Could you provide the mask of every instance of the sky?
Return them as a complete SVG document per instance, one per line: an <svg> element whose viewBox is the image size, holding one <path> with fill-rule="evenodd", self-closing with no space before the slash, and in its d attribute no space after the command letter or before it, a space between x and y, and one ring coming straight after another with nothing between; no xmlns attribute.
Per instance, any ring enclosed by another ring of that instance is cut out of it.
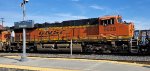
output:
<svg viewBox="0 0 150 71"><path fill-rule="evenodd" d="M36 22L34 23L55 22L60 22L66 20L74 20L79 19L94 18L99 17L107 15L121 15L125 21L130 22L134 22L136 30L137 29L150 29L150 0L29 0L29 1L26 5L26 20L33 20ZM9 27L14 25L14 22L21 21L22 19L22 9L20 6L20 5L23 0L0 0L0 18L4 18L4 26L9 26Z"/></svg>

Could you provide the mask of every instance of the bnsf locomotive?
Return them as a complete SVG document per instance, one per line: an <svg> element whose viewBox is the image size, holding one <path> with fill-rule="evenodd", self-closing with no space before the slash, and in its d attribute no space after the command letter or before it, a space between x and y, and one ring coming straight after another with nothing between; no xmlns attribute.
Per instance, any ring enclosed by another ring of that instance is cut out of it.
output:
<svg viewBox="0 0 150 71"><path fill-rule="evenodd" d="M145 30L141 31L139 30L135 31L134 24L131 22L122 21L122 17L118 15L119 16L105 16L97 18L82 19L78 20L74 20L64 21L60 23L59 22L53 23L47 23L39 24L35 24L33 28L27 28L26 31L26 41L27 49L30 51L36 51L40 48L41 49L46 49L59 50L63 49L65 50L70 49L70 45L71 39L73 44L73 49L78 49L82 52L86 52L103 53L149 53L150 51L150 41L149 43L150 37L150 30ZM21 51L22 49L22 29L21 29L11 28L13 29L0 31L1 46L2 48L1 49L5 51L12 51L16 50ZM11 32L15 33L15 34L14 38L10 38Z"/></svg>

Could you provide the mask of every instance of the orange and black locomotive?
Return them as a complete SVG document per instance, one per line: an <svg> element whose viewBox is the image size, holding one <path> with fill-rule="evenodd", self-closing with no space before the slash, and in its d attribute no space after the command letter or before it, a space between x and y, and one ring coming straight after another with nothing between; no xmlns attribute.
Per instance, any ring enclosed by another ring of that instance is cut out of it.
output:
<svg viewBox="0 0 150 71"><path fill-rule="evenodd" d="M142 46L139 42L142 42L143 38L139 38L141 34L141 31L138 31L138 35L135 35L134 24L131 22L128 23L128 22L122 20L122 17L118 15L119 16L105 16L97 18L93 18L76 20L72 20L64 21L60 23L58 22L52 23L48 23L46 22L42 24L34 24L34 27L26 29L26 39L27 49L34 51L37 51L38 48L45 48L58 50L63 49L70 49L70 42L72 39L73 43L73 48L79 48L80 46L80 50L83 52L110 53L133 53L146 52L150 52L149 47L149 45L150 31L146 31L145 39L146 41L145 43L146 47L144 48L139 47ZM13 49L21 50L22 48L22 29L14 28L13 28L9 30L15 32L14 40L11 43L10 41L11 49L15 50ZM146 51L141 51L144 49ZM2 36L2 40L4 39ZM11 31L6 31L9 32Z"/></svg>

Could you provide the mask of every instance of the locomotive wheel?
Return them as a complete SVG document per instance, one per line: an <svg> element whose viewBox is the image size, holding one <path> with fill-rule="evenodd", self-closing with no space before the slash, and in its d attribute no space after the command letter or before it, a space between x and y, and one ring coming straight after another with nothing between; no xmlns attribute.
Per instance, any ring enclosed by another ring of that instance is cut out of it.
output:
<svg viewBox="0 0 150 71"><path fill-rule="evenodd" d="M34 50L35 49L31 48L27 51L30 52L34 52Z"/></svg>
<svg viewBox="0 0 150 71"><path fill-rule="evenodd" d="M5 51L6 52L11 52L13 50L8 46L6 46Z"/></svg>
<svg viewBox="0 0 150 71"><path fill-rule="evenodd" d="M85 52L83 53L93 53L94 51L93 50L93 46L91 45L86 45L88 46L84 47L83 51Z"/></svg>
<svg viewBox="0 0 150 71"><path fill-rule="evenodd" d="M37 52L37 48L35 47L30 47L28 51L31 52Z"/></svg>
<svg viewBox="0 0 150 71"><path fill-rule="evenodd" d="M18 52L21 52L22 50L23 49L18 49Z"/></svg>
<svg viewBox="0 0 150 71"><path fill-rule="evenodd" d="M5 43L2 47L2 51L6 52L6 45Z"/></svg>
<svg viewBox="0 0 150 71"><path fill-rule="evenodd" d="M3 53L4 52L6 52L6 47L4 45L2 48Z"/></svg>
<svg viewBox="0 0 150 71"><path fill-rule="evenodd" d="M107 45L101 45L98 53L111 53L112 49L111 51L111 46Z"/></svg>
<svg viewBox="0 0 150 71"><path fill-rule="evenodd" d="M14 50L11 46L10 48L10 52L13 52Z"/></svg>

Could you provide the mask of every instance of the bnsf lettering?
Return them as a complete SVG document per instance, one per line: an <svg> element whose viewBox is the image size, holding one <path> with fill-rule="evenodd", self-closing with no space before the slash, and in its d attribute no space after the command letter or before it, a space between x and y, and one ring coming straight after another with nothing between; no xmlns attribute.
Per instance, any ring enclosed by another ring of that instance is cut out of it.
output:
<svg viewBox="0 0 150 71"><path fill-rule="evenodd" d="M116 31L116 27L106 27L105 26L104 31Z"/></svg>
<svg viewBox="0 0 150 71"><path fill-rule="evenodd" d="M38 33L40 34L38 35L53 35L62 34L62 31L43 31Z"/></svg>

